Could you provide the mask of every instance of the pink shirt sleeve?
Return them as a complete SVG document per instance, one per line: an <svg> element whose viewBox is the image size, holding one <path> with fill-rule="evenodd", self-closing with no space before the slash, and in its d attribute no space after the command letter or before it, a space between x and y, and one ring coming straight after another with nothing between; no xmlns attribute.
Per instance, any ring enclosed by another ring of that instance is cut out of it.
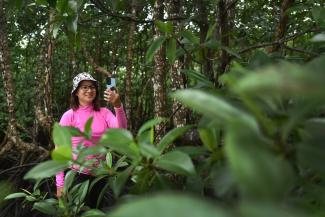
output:
<svg viewBox="0 0 325 217"><path fill-rule="evenodd" d="M60 125L63 126L72 126L72 114L73 114L71 110L68 110L68 111L64 113L60 121ZM58 187L62 187L64 186L64 182L65 176L63 171L61 172L59 172L56 176L56 186Z"/></svg>
<svg viewBox="0 0 325 217"><path fill-rule="evenodd" d="M106 121L107 121L109 128L127 128L127 120L126 115L124 111L124 109L122 106L118 108L114 108L115 112L115 117L114 115L111 111L107 109Z"/></svg>

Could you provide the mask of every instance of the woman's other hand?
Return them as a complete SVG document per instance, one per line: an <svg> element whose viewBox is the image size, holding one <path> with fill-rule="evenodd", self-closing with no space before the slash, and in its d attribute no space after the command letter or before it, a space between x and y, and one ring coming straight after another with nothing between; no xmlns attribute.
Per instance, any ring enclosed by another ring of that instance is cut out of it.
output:
<svg viewBox="0 0 325 217"><path fill-rule="evenodd" d="M104 92L104 100L107 102L111 103L115 108L119 108L121 105L120 96L116 90L114 90L106 89Z"/></svg>

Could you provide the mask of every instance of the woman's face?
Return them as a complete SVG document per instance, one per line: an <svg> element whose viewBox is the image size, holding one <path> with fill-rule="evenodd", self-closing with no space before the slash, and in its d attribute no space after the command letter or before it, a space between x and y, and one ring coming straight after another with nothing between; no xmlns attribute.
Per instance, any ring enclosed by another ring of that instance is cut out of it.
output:
<svg viewBox="0 0 325 217"><path fill-rule="evenodd" d="M96 96L96 86L94 82L92 81L83 81L79 84L76 94L77 98L78 96L79 104L83 106L84 106L92 104L92 103Z"/></svg>

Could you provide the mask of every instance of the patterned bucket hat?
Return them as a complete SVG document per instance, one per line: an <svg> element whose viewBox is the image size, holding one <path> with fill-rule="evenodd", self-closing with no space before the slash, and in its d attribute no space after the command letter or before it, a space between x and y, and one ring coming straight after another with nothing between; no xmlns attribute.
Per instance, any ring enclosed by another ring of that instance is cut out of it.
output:
<svg viewBox="0 0 325 217"><path fill-rule="evenodd" d="M89 73L83 72L81 73L80 73L73 78L73 87L71 93L71 94L77 89L80 82L83 81L87 80L90 81L94 81L96 84L97 86L97 80L92 77Z"/></svg>

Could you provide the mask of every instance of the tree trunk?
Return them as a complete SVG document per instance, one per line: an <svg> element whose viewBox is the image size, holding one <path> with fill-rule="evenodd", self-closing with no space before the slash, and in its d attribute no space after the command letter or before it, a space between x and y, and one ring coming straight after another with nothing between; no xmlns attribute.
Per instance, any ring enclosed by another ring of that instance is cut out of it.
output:
<svg viewBox="0 0 325 217"><path fill-rule="evenodd" d="M196 0L196 4L198 9L198 23L200 30L200 43L204 43L209 29L209 23L207 13L207 5L205 1L206 0ZM214 75L213 64L213 53L212 49L206 48L203 52L204 61L203 64L203 70L202 68L203 74L204 74L210 79L208 80L214 81L215 77Z"/></svg>
<svg viewBox="0 0 325 217"><path fill-rule="evenodd" d="M281 4L280 12L280 16L279 21L276 28L275 35L275 41L279 41L280 40L284 37L286 32L289 19L289 17L286 12L294 3L294 0L283 0ZM275 45L271 47L270 52L271 53L279 51L281 47L281 46L280 42L279 44L275 44Z"/></svg>
<svg viewBox="0 0 325 217"><path fill-rule="evenodd" d="M19 136L17 129L17 121L16 121L14 105L15 105L14 94L14 89L12 75L10 54L10 50L8 45L6 27L7 24L5 15L4 6L4 0L0 0L0 65L2 73L3 80L4 86L4 91L6 95L7 104L8 108L8 125L6 135L7 139L1 144L0 151L0 159L8 153L8 152L17 150L20 155L21 153L20 163L23 163L24 159L28 152L36 152L40 151L42 158L48 154L47 151L40 147L39 147L32 143L27 143L23 142Z"/></svg>
<svg viewBox="0 0 325 217"><path fill-rule="evenodd" d="M35 77L37 86L36 87L36 100L35 104L36 126L36 134L39 141L45 141L49 146L50 151L54 146L50 138L53 122L53 117L52 106L53 108L52 99L52 62L53 56L54 42L52 36L52 24L54 17L54 10L50 9L49 13L49 17L47 33L44 37L44 41L41 47L42 47L39 60L39 67L37 68ZM41 66L45 63L45 67Z"/></svg>
<svg viewBox="0 0 325 217"><path fill-rule="evenodd" d="M172 91L185 88L185 79L182 75L181 72L181 68L182 70L184 64L184 60L179 58L179 59L174 60L176 61L171 65L171 83L172 81L171 87ZM187 109L181 105L178 101L174 100L173 101L172 109L173 113L173 123L174 127L178 127L185 126L186 124ZM184 12L182 10L183 4L182 0L169 0L169 5L170 7L168 12L171 19L173 19L177 17ZM175 35L178 33L179 29L179 22L177 21L173 21L174 31Z"/></svg>
<svg viewBox="0 0 325 217"><path fill-rule="evenodd" d="M162 45L155 54L154 57L155 70L153 78L154 98L154 115L157 119L157 117L166 117L166 99L165 70L165 47ZM154 7L153 20L162 20L164 11L164 0L156 0ZM164 133L165 133L164 124L156 125L155 131L156 129L156 137L158 142ZM155 33L153 38L156 39L163 35L155 25L154 29Z"/></svg>
<svg viewBox="0 0 325 217"><path fill-rule="evenodd" d="M133 54L134 50L133 46L134 42L134 35L136 28L136 23L133 21L131 21L129 32L128 41L127 66L126 64L125 88L125 110L128 121L128 126L131 132L133 128L133 124L131 119L132 109L132 85L133 63ZM131 15L135 20L137 11L136 8L136 1L132 0L131 11Z"/></svg>
<svg viewBox="0 0 325 217"><path fill-rule="evenodd" d="M228 17L227 0L220 0L218 4L218 16L220 44L224 47L228 47L229 45L229 32ZM217 82L219 77L225 72L226 68L229 63L230 59L228 53L223 49L221 49L219 55L219 62L216 81Z"/></svg>

